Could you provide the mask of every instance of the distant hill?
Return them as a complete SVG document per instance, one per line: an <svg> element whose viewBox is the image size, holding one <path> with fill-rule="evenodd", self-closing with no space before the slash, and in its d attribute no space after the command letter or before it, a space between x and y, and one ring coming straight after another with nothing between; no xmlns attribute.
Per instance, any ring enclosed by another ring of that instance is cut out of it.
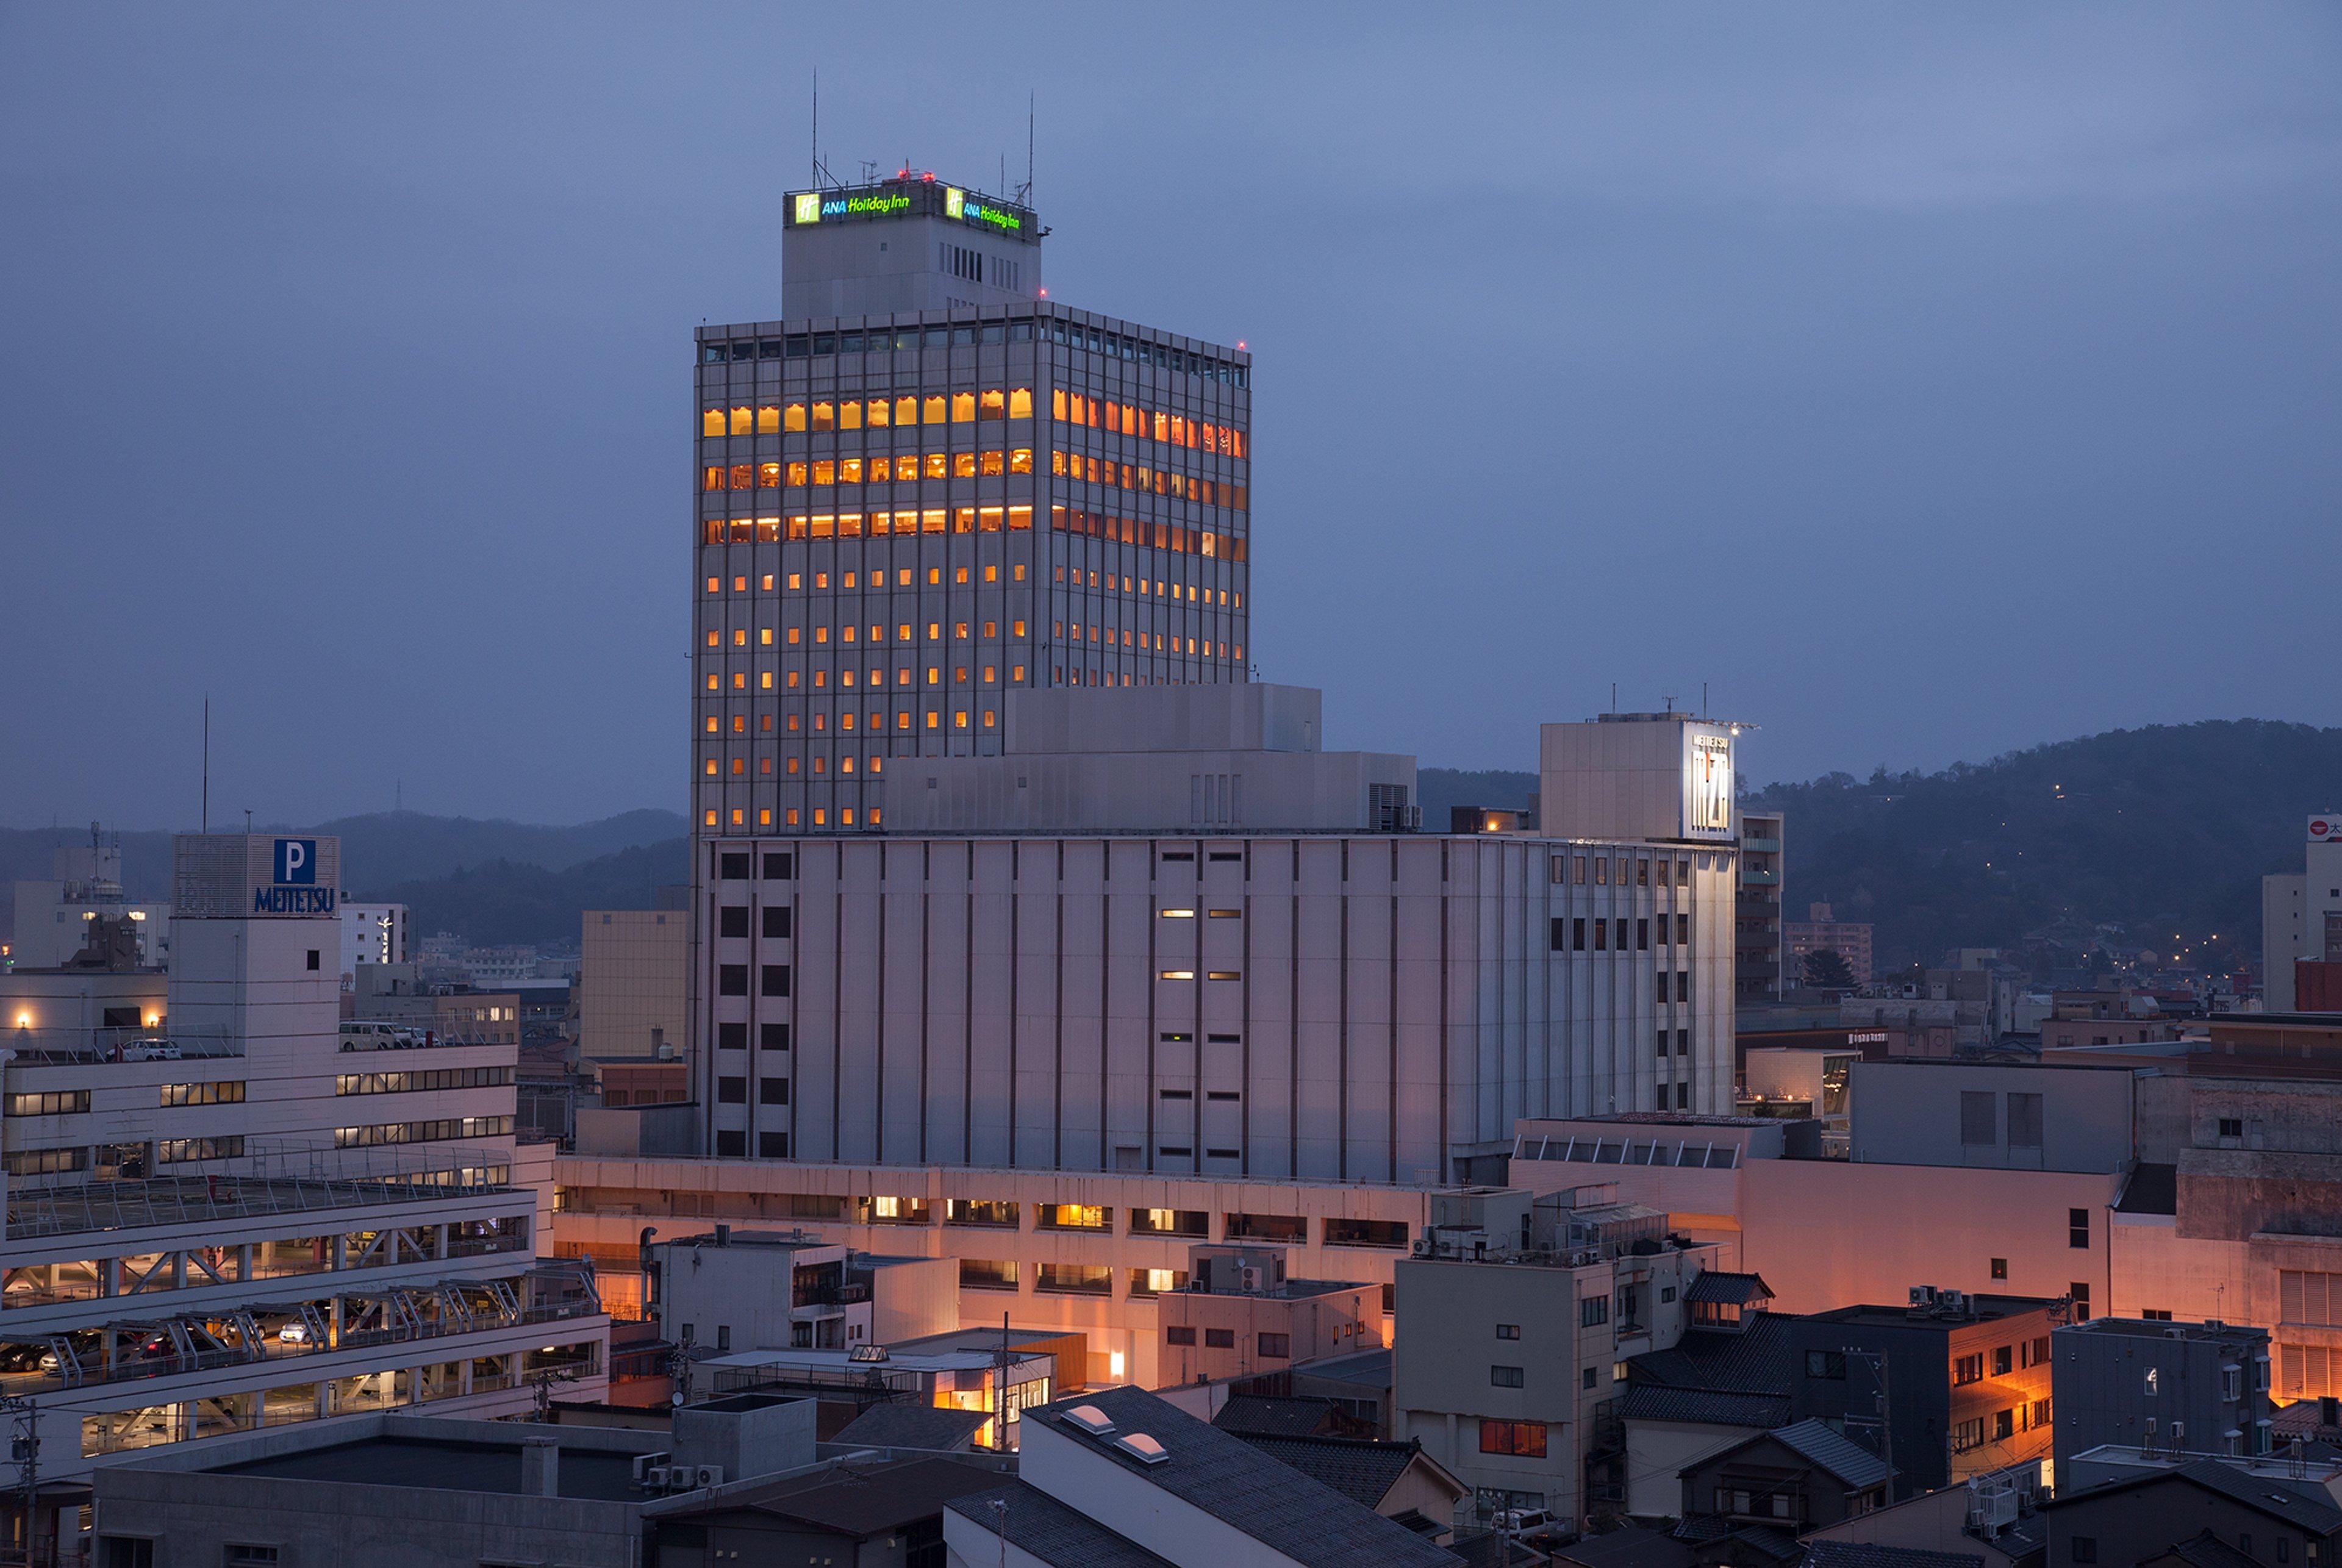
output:
<svg viewBox="0 0 2342 1568"><path fill-rule="evenodd" d="M1873 922L1881 967L1937 961L1952 946L2017 947L2040 933L2036 957L2071 954L2100 924L2123 927L2129 947L2212 944L2257 958L2260 876L2302 864L2302 824L2309 813L2342 806L2342 730L2247 720L2116 731L1928 774L1830 774L1805 783L1767 785L1745 802L1787 813L1786 905L1795 918L1812 902L1829 902L1840 918ZM673 812L644 810L568 827L387 813L315 824L344 838L346 887L355 895L410 904L418 932L455 931L480 943L571 944L587 907L656 907L660 887L687 880L685 819ZM1453 805L1524 807L1537 785L1534 772L1424 768L1417 774L1425 829L1444 832ZM48 875L51 845L76 839L67 829L0 830L0 882ZM166 894L168 834L124 834L125 878L135 896Z"/></svg>
<svg viewBox="0 0 2342 1568"><path fill-rule="evenodd" d="M2029 934L2066 927L2042 947L2070 950L2084 925L2120 924L2132 946L2168 952L2175 944L2257 959L2261 876L2302 866L2304 819L2342 803L2342 730L2247 719L2116 731L1924 774L1876 773L1867 781L1844 774L1762 789L1746 802L1786 813L1785 904L1795 919L1814 901L1830 902L1837 918L1874 923L1881 967L1937 961L1952 946L2018 946Z"/></svg>
<svg viewBox="0 0 2342 1568"><path fill-rule="evenodd" d="M419 936L444 931L457 933L481 946L513 943L571 948L580 940L580 915L586 909L645 909L656 907L660 888L688 881L687 839L678 836L655 844L631 847L556 870L500 858L439 877L392 884L366 895L409 905L412 929Z"/></svg>
<svg viewBox="0 0 2342 1568"><path fill-rule="evenodd" d="M462 870L500 861L555 873L646 845L679 841L687 831L684 816L672 811L640 809L597 821L565 826L529 824L505 820L434 816L414 812L371 814L311 824L259 824L259 830L338 834L343 844L345 888L358 898L385 898L385 889L452 878ZM0 889L19 879L41 880L50 877L55 846L87 843L87 824L50 829L0 829ZM120 833L125 888L133 898L157 899L169 896L171 834L165 830ZM0 896L0 919L12 901ZM663 880L680 881L679 871Z"/></svg>

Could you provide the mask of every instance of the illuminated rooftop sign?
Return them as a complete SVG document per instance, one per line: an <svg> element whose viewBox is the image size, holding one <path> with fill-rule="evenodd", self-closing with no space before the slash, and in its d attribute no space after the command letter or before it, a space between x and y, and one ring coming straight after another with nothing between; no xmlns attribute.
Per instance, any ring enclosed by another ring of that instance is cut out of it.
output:
<svg viewBox="0 0 2342 1568"><path fill-rule="evenodd" d="M790 193L786 207L788 227L917 216L936 216L1029 243L1037 243L1040 229L1032 211L928 178L906 176L875 185Z"/></svg>

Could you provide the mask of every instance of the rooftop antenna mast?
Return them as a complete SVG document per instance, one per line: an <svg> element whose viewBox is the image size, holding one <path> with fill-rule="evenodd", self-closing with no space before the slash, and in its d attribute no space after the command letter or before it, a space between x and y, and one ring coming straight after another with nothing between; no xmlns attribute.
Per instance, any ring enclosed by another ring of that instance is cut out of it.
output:
<svg viewBox="0 0 2342 1568"><path fill-rule="evenodd" d="M208 733L209 700L206 693L203 707L200 825L199 832L208 834Z"/></svg>
<svg viewBox="0 0 2342 1568"><path fill-rule="evenodd" d="M1034 181L1035 122L1036 103L1036 92L1028 92L1028 163L1026 178L1015 198L1018 205L1030 206Z"/></svg>

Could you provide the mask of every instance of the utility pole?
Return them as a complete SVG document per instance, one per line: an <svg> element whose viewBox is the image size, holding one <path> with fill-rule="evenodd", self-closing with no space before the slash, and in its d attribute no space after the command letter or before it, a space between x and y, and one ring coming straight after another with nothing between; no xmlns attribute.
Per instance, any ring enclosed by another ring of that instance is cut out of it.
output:
<svg viewBox="0 0 2342 1568"><path fill-rule="evenodd" d="M997 1408L995 1447L1001 1453L1007 1452L1009 1343L1010 1329L1008 1313L1004 1311L1001 1344L996 1373L996 1402Z"/></svg>
<svg viewBox="0 0 2342 1568"><path fill-rule="evenodd" d="M1890 1504L1896 1501L1896 1474L1893 1453L1891 1389L1887 1354L1883 1352L1869 1352L1848 1346L1840 1353L1849 1361L1858 1359L1871 1364L1876 1372L1878 1387L1877 1400L1877 1423L1881 1434L1881 1457L1889 1471L1887 1502Z"/></svg>

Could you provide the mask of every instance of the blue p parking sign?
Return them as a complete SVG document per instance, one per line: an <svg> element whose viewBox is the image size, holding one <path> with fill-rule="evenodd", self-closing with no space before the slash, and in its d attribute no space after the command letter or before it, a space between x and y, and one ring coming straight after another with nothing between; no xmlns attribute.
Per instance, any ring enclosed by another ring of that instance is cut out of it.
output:
<svg viewBox="0 0 2342 1568"><path fill-rule="evenodd" d="M315 859L316 841L305 839L276 839L275 843L274 881L279 884L306 885L315 884L316 879Z"/></svg>

